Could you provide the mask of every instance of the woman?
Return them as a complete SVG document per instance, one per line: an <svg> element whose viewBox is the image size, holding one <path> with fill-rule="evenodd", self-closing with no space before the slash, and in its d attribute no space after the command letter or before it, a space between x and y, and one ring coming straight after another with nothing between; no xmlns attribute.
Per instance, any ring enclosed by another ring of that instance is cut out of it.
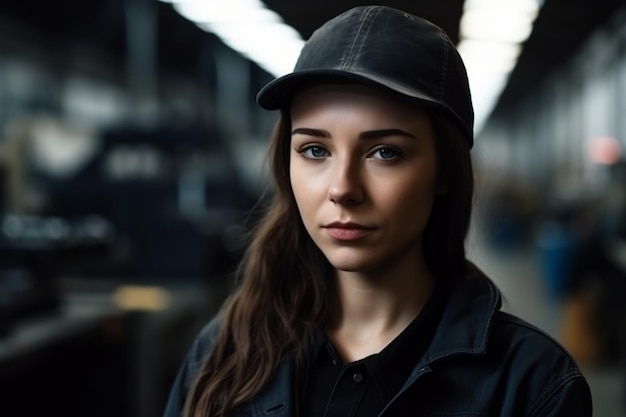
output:
<svg viewBox="0 0 626 417"><path fill-rule="evenodd" d="M293 72L268 84L256 97L262 108L282 110L270 145L271 165L275 186L275 195L256 231L241 267L241 282L214 320L199 334L173 386L164 416L403 416L407 415L591 416L591 401L587 384L571 357L549 337L518 319L499 311L501 298L493 284L465 258L464 241L470 221L473 187L471 160L473 113L465 69L452 43L440 29L422 19L391 8L370 6L351 9L323 25L307 42Z"/></svg>

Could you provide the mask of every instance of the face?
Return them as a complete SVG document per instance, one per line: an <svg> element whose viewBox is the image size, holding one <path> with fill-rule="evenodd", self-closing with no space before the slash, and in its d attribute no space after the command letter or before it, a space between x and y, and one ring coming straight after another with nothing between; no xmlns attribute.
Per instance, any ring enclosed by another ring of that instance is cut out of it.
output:
<svg viewBox="0 0 626 417"><path fill-rule="evenodd" d="M428 115L417 108L394 100L366 87L352 86L324 86L307 90L296 97L291 108L291 123L290 180L297 205L305 227L312 239L335 268L343 271L364 272L384 268L391 263L422 259L422 235L430 214L434 199L437 179L437 162L433 130Z"/></svg>

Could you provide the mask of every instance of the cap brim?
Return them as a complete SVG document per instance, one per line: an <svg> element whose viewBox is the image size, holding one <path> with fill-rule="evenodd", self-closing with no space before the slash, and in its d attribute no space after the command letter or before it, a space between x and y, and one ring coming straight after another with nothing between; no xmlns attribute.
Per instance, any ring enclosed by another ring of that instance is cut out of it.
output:
<svg viewBox="0 0 626 417"><path fill-rule="evenodd" d="M388 92L398 94L407 98L423 102L424 104L439 105L436 100L416 90L407 88L382 77L378 77L370 74L360 74L357 72L348 72L340 70L304 70L288 74L278 78L269 83L260 90L256 97L257 103L263 108L269 110L275 110L287 107L290 103L293 96L302 86L313 83L328 83L345 81L369 85L375 88L380 88Z"/></svg>
<svg viewBox="0 0 626 417"><path fill-rule="evenodd" d="M442 111L450 115L467 137L471 148L473 144L473 133L472 128L465 125L460 117L450 108L444 105L437 100L413 88L406 87L386 78L370 74L363 74L353 71L327 70L302 70L282 76L270 82L259 91L256 97L257 103L263 108L269 110L285 109L289 106L294 95L305 85L344 82L354 82L378 88L401 99L407 100L413 103Z"/></svg>

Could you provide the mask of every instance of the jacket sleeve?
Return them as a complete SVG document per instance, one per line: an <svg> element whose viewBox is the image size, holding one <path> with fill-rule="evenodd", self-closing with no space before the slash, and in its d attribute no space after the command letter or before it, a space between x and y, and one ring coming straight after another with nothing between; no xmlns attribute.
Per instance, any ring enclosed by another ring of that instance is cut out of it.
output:
<svg viewBox="0 0 626 417"><path fill-rule="evenodd" d="M545 396L536 403L530 413L531 417L591 417L593 413L592 400L590 389L584 377L577 371L563 377L561 384L545 391Z"/></svg>
<svg viewBox="0 0 626 417"><path fill-rule="evenodd" d="M164 409L163 417L180 417L182 413L188 391L200 369L206 357L212 348L214 340L218 330L219 324L218 320L214 319L203 328L193 343L180 368L170 390L169 396Z"/></svg>

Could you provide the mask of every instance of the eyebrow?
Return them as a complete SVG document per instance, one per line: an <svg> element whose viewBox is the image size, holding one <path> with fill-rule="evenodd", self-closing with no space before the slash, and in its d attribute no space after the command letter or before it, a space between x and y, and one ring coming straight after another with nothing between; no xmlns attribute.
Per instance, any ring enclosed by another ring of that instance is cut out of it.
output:
<svg viewBox="0 0 626 417"><path fill-rule="evenodd" d="M296 128L291 132L292 136L298 134L299 134L316 137L325 138L330 138L330 135L331 136L329 132L325 130L309 128Z"/></svg>
<svg viewBox="0 0 626 417"><path fill-rule="evenodd" d="M389 129L384 129L368 131L363 132L359 136L360 139L377 139L390 136L402 136L414 139L417 139L415 135L400 129L394 128Z"/></svg>
<svg viewBox="0 0 626 417"><path fill-rule="evenodd" d="M359 139L378 139L390 136L402 136L414 139L417 139L415 135L400 129L394 128L389 129L383 129L367 131L363 132L359 135ZM330 138L331 136L329 132L321 129L305 128L297 128L292 131L292 135L300 134L310 136L324 138Z"/></svg>

